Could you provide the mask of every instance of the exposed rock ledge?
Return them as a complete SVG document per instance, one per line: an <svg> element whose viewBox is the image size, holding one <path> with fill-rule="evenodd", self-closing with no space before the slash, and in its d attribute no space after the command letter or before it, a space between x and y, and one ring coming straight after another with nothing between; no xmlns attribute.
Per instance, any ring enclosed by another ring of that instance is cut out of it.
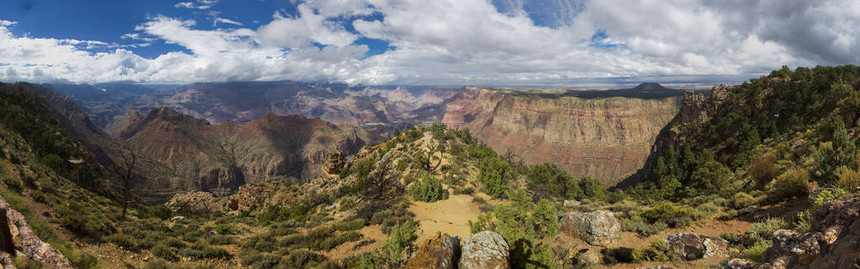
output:
<svg viewBox="0 0 860 269"><path fill-rule="evenodd" d="M10 257L11 256L20 256L48 265L52 268L64 269L67 268L73 268L69 260L65 257L54 247L44 242L38 238L27 223L23 215L10 207L8 203L0 196L0 256ZM9 260L9 257L3 260Z"/></svg>

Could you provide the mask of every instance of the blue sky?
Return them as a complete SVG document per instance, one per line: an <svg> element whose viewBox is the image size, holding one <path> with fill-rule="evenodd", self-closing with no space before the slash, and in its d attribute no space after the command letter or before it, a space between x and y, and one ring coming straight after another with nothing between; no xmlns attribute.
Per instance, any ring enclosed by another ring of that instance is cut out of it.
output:
<svg viewBox="0 0 860 269"><path fill-rule="evenodd" d="M793 0L732 1L692 0L676 1L622 0L333 0L99 0L79 1L57 0L4 0L0 5L0 81L95 83L117 81L152 83L188 83L192 82L292 80L343 82L351 84L501 84L558 83L607 79L698 77L702 79L757 76L784 65L803 66L860 63L860 40L855 31L860 28L860 1L815 1Z"/></svg>

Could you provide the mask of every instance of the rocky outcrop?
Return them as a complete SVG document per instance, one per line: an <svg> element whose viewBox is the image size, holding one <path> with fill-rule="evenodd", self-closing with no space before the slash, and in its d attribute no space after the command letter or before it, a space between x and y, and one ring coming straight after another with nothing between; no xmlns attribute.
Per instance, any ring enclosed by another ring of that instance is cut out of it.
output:
<svg viewBox="0 0 860 269"><path fill-rule="evenodd" d="M522 159L525 164L555 163L576 177L588 175L600 178L607 186L612 185L641 168L648 156L657 134L677 114L680 91L673 91L674 96L663 96L659 98L611 97L606 98L576 97L577 91L540 92L508 91L466 87L448 104L443 122L453 128L468 128L478 140L488 145L501 154L511 153Z"/></svg>
<svg viewBox="0 0 860 269"><path fill-rule="evenodd" d="M408 262L406 266L407 269L456 269L460 258L460 241L458 236L452 237L446 234L444 235L437 233L435 237L427 240L419 246L418 250Z"/></svg>
<svg viewBox="0 0 860 269"><path fill-rule="evenodd" d="M592 245L604 246L610 244L614 239L618 237L621 229L620 222L614 216L613 212L601 211L596 211L592 212L573 212L562 215L560 231L570 236L580 238Z"/></svg>
<svg viewBox="0 0 860 269"><path fill-rule="evenodd" d="M0 230L2 242L2 248L0 252L7 253L12 256L19 256L51 266L52 268L69 269L73 268L69 260L65 257L55 248L39 239L29 226L23 215L10 207L8 203L0 197L0 215L5 216L0 219Z"/></svg>
<svg viewBox="0 0 860 269"><path fill-rule="evenodd" d="M697 260L697 259L713 257L719 255L724 256L728 254L728 242L722 239L691 233L678 233L667 236L666 240L675 250L681 257L687 260Z"/></svg>
<svg viewBox="0 0 860 269"><path fill-rule="evenodd" d="M852 193L835 201L823 203L821 209L813 211L811 217L817 221L817 227L821 227L821 232L803 233L791 230L778 230L773 233L773 245L762 254L765 264L752 266L743 261L735 261L737 268L769 268L773 269L792 268L854 268L855 264L860 264L860 221L860 190L856 190Z"/></svg>
<svg viewBox="0 0 860 269"><path fill-rule="evenodd" d="M492 231L484 231L472 235L464 240L462 248L462 254L460 258L459 265L459 269L503 269L510 268L509 257L509 246L501 235Z"/></svg>
<svg viewBox="0 0 860 269"><path fill-rule="evenodd" d="M327 154L326 160L324 166L324 171L329 174L335 175L341 173L342 169L344 168L345 164L342 153L338 152L331 152Z"/></svg>

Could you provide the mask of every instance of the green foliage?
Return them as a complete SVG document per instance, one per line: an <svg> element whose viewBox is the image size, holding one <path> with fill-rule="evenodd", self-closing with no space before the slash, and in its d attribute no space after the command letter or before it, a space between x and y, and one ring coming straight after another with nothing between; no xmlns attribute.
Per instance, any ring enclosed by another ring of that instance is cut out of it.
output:
<svg viewBox="0 0 860 269"><path fill-rule="evenodd" d="M583 193L583 197L595 201L604 200L606 196L606 191L603 186L601 182L597 179L590 177L583 177L580 183L580 187Z"/></svg>
<svg viewBox="0 0 860 269"><path fill-rule="evenodd" d="M181 257L190 260L214 259L229 258L230 256L229 252L225 249L217 247L212 247L205 243L205 241L199 241L192 245L192 246L181 249L178 254Z"/></svg>
<svg viewBox="0 0 860 269"><path fill-rule="evenodd" d="M495 197L502 197L508 189L508 183L513 177L511 168L508 162L496 154L494 150L488 146L484 145L473 145L468 148L470 156L477 159L479 173L477 180L483 184L483 191L489 195Z"/></svg>
<svg viewBox="0 0 860 269"><path fill-rule="evenodd" d="M777 160L775 152L770 152L762 154L758 154L754 156L750 165L747 171L760 188L764 188L779 175L779 170L776 164Z"/></svg>
<svg viewBox="0 0 860 269"><path fill-rule="evenodd" d="M162 259L169 261L178 261L179 259L174 250L167 246L162 244L157 245L151 249L151 253L155 256Z"/></svg>
<svg viewBox="0 0 860 269"><path fill-rule="evenodd" d="M773 185L773 189L771 194L773 199L784 199L804 195L808 193L809 174L807 170L800 168L792 168L787 171L778 177L776 181Z"/></svg>
<svg viewBox="0 0 860 269"><path fill-rule="evenodd" d="M732 198L732 207L736 209L741 209L750 206L754 205L756 202L755 198L749 194L744 192L737 192Z"/></svg>
<svg viewBox="0 0 860 269"><path fill-rule="evenodd" d="M431 133L434 139L442 141L448 140L449 138L447 135L447 127L445 124L439 123L435 123L430 127L429 128Z"/></svg>
<svg viewBox="0 0 860 269"><path fill-rule="evenodd" d="M167 269L171 268L169 264L166 260L160 259L156 259L146 263L143 268L146 269Z"/></svg>
<svg viewBox="0 0 860 269"><path fill-rule="evenodd" d="M538 245L534 245L534 240L546 237L552 237L557 233L559 226L557 209L546 200L540 200L536 206L523 189L509 191L508 196L511 203L507 205L500 205L496 207L494 214L496 219L495 223L490 223L488 217L483 219L479 218L478 222L470 223L470 229L474 232L488 228L494 227L511 246L511 258L512 266L519 268L531 267L542 264L541 261L548 250Z"/></svg>
<svg viewBox="0 0 860 269"><path fill-rule="evenodd" d="M301 220L306 218L311 208L307 203L301 202L282 207L277 205L271 205L264 211L258 215L258 221L261 225L266 226L274 222L279 222L291 220Z"/></svg>
<svg viewBox="0 0 860 269"><path fill-rule="evenodd" d="M582 191L576 180L565 171L550 162L529 167L525 167L523 174L527 177L527 188L542 197L547 198L553 197L565 199L573 199L582 195Z"/></svg>
<svg viewBox="0 0 860 269"><path fill-rule="evenodd" d="M232 224L226 223L222 224L220 224L216 226L215 230L216 234L223 235L228 235L233 233L233 228Z"/></svg>
<svg viewBox="0 0 860 269"><path fill-rule="evenodd" d="M42 163L46 165L48 167L59 173L62 172L64 162L62 158L57 155L52 153L42 158Z"/></svg>
<svg viewBox="0 0 860 269"><path fill-rule="evenodd" d="M436 177L432 176L425 172L421 174L420 179L412 183L409 188L409 192L414 200L427 202L433 202L447 198L447 192L443 189L440 181Z"/></svg>
<svg viewBox="0 0 860 269"><path fill-rule="evenodd" d="M771 247L770 241L762 239L758 240L752 247L746 249L741 253L741 257L759 263L765 262L762 255L767 248Z"/></svg>
<svg viewBox="0 0 860 269"><path fill-rule="evenodd" d="M818 168L815 174L816 178L824 185L834 183L837 179L837 169L841 167L856 168L855 159L857 152L854 144L849 137L846 129L841 120L837 120L837 126L833 132L833 142L823 143L813 157L818 165Z"/></svg>
<svg viewBox="0 0 860 269"><path fill-rule="evenodd" d="M149 208L149 213L153 216L158 218L164 220L168 219L172 217L173 213L171 209L165 206L161 205L157 206L154 206Z"/></svg>
<svg viewBox="0 0 860 269"><path fill-rule="evenodd" d="M854 190L860 187L860 174L857 170L851 169L846 168L848 167L841 167L838 171L838 180L835 184L835 186L844 190Z"/></svg>
<svg viewBox="0 0 860 269"><path fill-rule="evenodd" d="M670 202L660 202L651 208L641 213L642 217L651 223L662 222L667 224L672 227L685 227L692 223L694 215L696 214L695 209L687 206L679 206L675 205Z"/></svg>

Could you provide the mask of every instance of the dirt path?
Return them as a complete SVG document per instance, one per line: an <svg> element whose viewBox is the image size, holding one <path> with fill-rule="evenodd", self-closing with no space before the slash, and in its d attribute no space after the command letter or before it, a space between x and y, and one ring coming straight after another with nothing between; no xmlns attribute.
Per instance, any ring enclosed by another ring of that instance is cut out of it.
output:
<svg viewBox="0 0 860 269"><path fill-rule="evenodd" d="M481 212L477 203L472 202L473 197L469 195L451 195L448 199L430 203L416 201L407 209L411 212L415 214L415 220L419 221L420 229L417 243L430 238L438 232L446 233L453 236L468 237L470 233L469 225L468 221L477 219Z"/></svg>

